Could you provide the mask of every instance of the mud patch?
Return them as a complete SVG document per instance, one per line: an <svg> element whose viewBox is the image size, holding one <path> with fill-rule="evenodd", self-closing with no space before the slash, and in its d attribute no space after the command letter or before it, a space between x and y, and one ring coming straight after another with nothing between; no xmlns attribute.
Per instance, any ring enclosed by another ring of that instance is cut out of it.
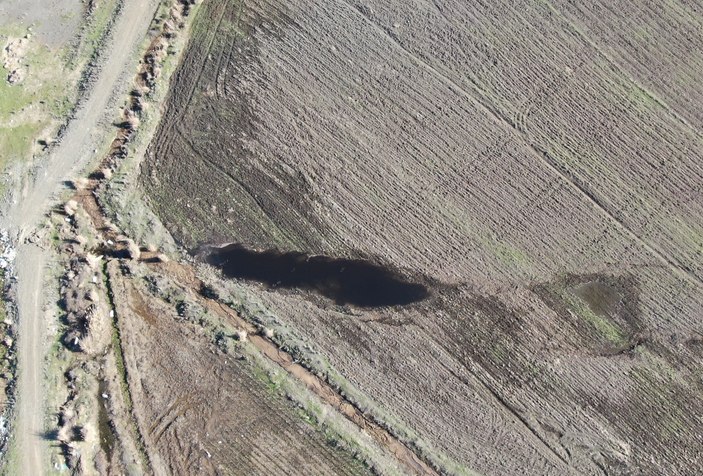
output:
<svg viewBox="0 0 703 476"><path fill-rule="evenodd" d="M623 297L616 286L597 280L582 283L577 285L572 288L572 292L587 304L591 311L601 316L606 316L614 314Z"/></svg>
<svg viewBox="0 0 703 476"><path fill-rule="evenodd" d="M421 311L427 318L425 322L430 325L437 325L447 337L442 344L466 369L474 369L476 362L496 379L506 378L505 382L517 386L527 385L531 377L526 360L517 350L531 340L530 333L532 326L526 315L521 309L513 307L499 296L479 294L470 289L461 287L446 287L437 291L435 300ZM428 325L428 333L437 334Z"/></svg>
<svg viewBox="0 0 703 476"><path fill-rule="evenodd" d="M106 382L101 379L98 389L98 429L101 449L104 451L108 461L111 461L117 438L114 430L111 424L107 408L107 403L104 395L108 395L108 387Z"/></svg>
<svg viewBox="0 0 703 476"><path fill-rule="evenodd" d="M635 279L630 276L612 276L604 274L590 274L588 275L568 275L551 283L540 284L532 288L547 306L557 313L569 329L568 338L576 348L592 353L605 355L622 353L632 350L646 340L639 317L639 294Z"/></svg>
<svg viewBox="0 0 703 476"><path fill-rule="evenodd" d="M364 307L376 307L406 305L426 299L430 293L425 285L408 281L396 271L378 265L365 260L336 258L324 256L312 256L302 253L288 252L284 253L276 250L259 251L247 249L237 243L219 248L208 247L199 255L208 263L222 270L226 277L255 281L274 288L300 289L314 292L331 299L339 305L349 304Z"/></svg>

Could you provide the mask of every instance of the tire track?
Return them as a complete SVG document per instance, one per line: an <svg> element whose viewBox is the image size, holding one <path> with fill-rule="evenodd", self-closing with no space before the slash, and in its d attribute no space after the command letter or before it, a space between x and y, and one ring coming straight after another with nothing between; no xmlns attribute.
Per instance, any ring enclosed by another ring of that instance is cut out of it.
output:
<svg viewBox="0 0 703 476"><path fill-rule="evenodd" d="M479 377L475 371L465 365L459 364L463 368L480 383L480 384L488 393L493 398L499 402L505 410L525 427L529 430L530 434L540 443L538 446L546 450L545 458L550 459L556 464L561 463L573 471L569 462L565 457L558 453L538 431L530 425L526 418L509 402L501 395L497 389L487 383L487 379ZM471 388L471 384L454 370L445 365L442 366L456 379ZM434 341L450 355L451 353L440 341Z"/></svg>
<svg viewBox="0 0 703 476"><path fill-rule="evenodd" d="M698 139L699 143L703 143L703 137L698 129L694 126L682 115L669 105L662 99L640 83L634 76L628 73L626 69L610 56L593 40L547 0L542 0L545 5L557 16L566 23L579 38L591 47L615 70L623 77L664 110L678 122L690 131Z"/></svg>
<svg viewBox="0 0 703 476"><path fill-rule="evenodd" d="M438 476L438 472L409 446L401 441L326 382L301 365L295 362L294 358L270 339L258 334L258 329L235 311L216 299L206 297L201 294L204 284L195 274L193 268L188 265L174 262L162 263L152 261L146 254L141 258L149 267L154 267L170 277L184 289L188 289L199 303L220 317L233 323L237 328L245 330L250 335L249 340L263 356L283 369L293 378L299 381L309 390L363 432L370 436L379 446L387 451L411 474L430 476ZM102 179L89 179L89 184L85 191L77 192L74 198L82 204L99 235L103 241L111 240L116 241L120 230L106 228L103 211L99 204L96 192L106 180L100 170L114 158L108 154L103 160L93 175ZM157 441L166 432L181 410L178 408L183 402L176 399L149 430L150 435L156 435ZM228 174L229 178L235 182L240 182L232 175ZM182 137L183 141L195 152L190 143ZM208 160L206 165L213 166Z"/></svg>
<svg viewBox="0 0 703 476"><path fill-rule="evenodd" d="M200 292L204 285L189 265L175 262L159 263L144 261L147 265L168 276L183 289L190 290L191 294L200 304L237 328L246 331L249 335L248 340L263 357L276 364L301 383L310 391L369 436L381 447L393 455L402 466L411 474L430 476L439 475L429 464L407 445L398 439L338 392L329 384L295 361L291 355L279 347L268 337L258 334L258 329L238 313L218 300L203 296ZM181 402L176 400L151 427L150 432L160 437L174 420L174 414L178 414L177 408ZM118 232L106 231L102 237L106 239L115 239ZM91 213L90 218L95 222L95 217ZM257 426L252 422L251 427Z"/></svg>
<svg viewBox="0 0 703 476"><path fill-rule="evenodd" d="M13 431L18 449L18 466L20 473L34 476L44 474L43 410L46 390L43 386L42 371L44 363L43 293L44 265L47 261L48 252L35 246L22 244L46 211L54 195L63 189L65 180L69 179L93 158L92 151L100 140L95 133L103 131L95 128L103 119L115 92L121 92L119 80L129 64L133 49L146 34L153 15L147 12L156 11L156 1L125 0L120 16L116 20L95 80L82 105L68 126L61 142L55 149L26 191L18 205L11 208L2 221L13 232L19 245L16 260L17 272L21 279L18 284L19 327L18 332L18 380L16 426Z"/></svg>
<svg viewBox="0 0 703 476"><path fill-rule="evenodd" d="M630 229L624 222L617 218L601 200L582 183L579 178L563 170L559 163L544 150L529 140L526 133L492 104L480 90L473 79L469 79L475 88L473 93L453 80L448 74L441 71L414 53L408 50L382 27L376 23L346 0L341 0L347 7L373 27L379 34L408 56L417 64L432 74L452 90L468 99L474 103L504 126L513 130L521 139L535 158L581 196L586 202L599 211L624 232L630 238L639 244L672 272L699 285L703 285L703 280L687 269L681 266L654 245L650 244ZM515 416L529 433L539 442L540 446L560 462L570 467L568 461L552 448L530 423L524 418L495 390L483 379L471 372L481 384L506 411Z"/></svg>
<svg viewBox="0 0 703 476"><path fill-rule="evenodd" d="M411 51L406 48L383 28L357 9L347 0L339 0L357 15L362 18L378 32L385 39L407 55L417 64L436 77L453 91L470 100L504 126L514 131L516 136L520 137L531 153L543 165L559 178L565 182L590 205L598 210L628 236L642 247L675 274L703 288L703 279L679 263L656 245L650 243L636 233L614 214L605 203L592 192L588 190L579 178L563 170L558 161L551 156L537 144L534 144L520 128L487 99L487 95L481 91L473 78L468 78L474 88L473 92L469 91L454 80L446 73L441 71Z"/></svg>
<svg viewBox="0 0 703 476"><path fill-rule="evenodd" d="M175 112L165 126L163 131L157 134L157 137L168 137L172 129L180 125L196 90L200 81L211 50L217 37L217 33L228 10L227 8L223 8L221 15L217 21L216 26L212 29L212 33L204 52L201 57L201 67L195 68L198 72L193 79L183 102L181 109ZM178 72L173 81L180 80ZM225 6L230 1L224 0Z"/></svg>
<svg viewBox="0 0 703 476"><path fill-rule="evenodd" d="M178 129L177 134L193 155L193 157L198 157L217 174L222 174L228 178L232 183L242 190L252 203L256 205L261 212L261 215L267 218L270 226L274 226L278 233L290 241L294 240L287 230L273 220L269 215L265 213L267 209L259 196L242 181L230 172L224 169L205 154L198 153L192 143Z"/></svg>

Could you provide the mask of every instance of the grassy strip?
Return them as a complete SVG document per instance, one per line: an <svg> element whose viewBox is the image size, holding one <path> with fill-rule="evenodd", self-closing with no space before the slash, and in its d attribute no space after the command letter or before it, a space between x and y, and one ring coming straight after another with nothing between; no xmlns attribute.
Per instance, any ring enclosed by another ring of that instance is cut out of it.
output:
<svg viewBox="0 0 703 476"><path fill-rule="evenodd" d="M404 473L400 468L389 466L386 455L370 438L330 407L321 401L298 381L282 369L265 358L261 354L252 344L244 343L238 346L238 350L247 356L251 366L253 376L263 384L274 398L286 397L297 405L296 416L312 427L324 437L327 444L331 447L349 454L357 464L356 469L363 472L371 471L379 474L392 475L399 475Z"/></svg>
<svg viewBox="0 0 703 476"><path fill-rule="evenodd" d="M185 19L185 27L179 30L176 36L168 39L167 54L160 66L161 72L152 89L144 95L145 105L139 116L140 123L129 143L127 156L119 162L118 167L109 183L99 191L101 204L104 208L106 215L132 238L139 243L154 245L161 250L172 255L178 253L178 248L169 232L163 225L147 203L144 193L137 185L141 161L159 125L162 112L160 105L164 104L169 92L170 79L175 72L181 59L181 54L192 32L192 28L201 12L201 4L191 5L189 14ZM169 1L163 1L155 17L156 26L169 17L169 11L173 3ZM146 50L151 42L149 37L142 46L141 50Z"/></svg>
<svg viewBox="0 0 703 476"><path fill-rule="evenodd" d="M240 287L241 293L221 292L222 301L250 323L274 330L274 341L279 348L292 356L295 361L320 378L373 421L442 473L471 476L477 475L473 470L430 445L413 429L379 405L357 388L332 366L328 359L314 349L312 344L297 336L269 309Z"/></svg>
<svg viewBox="0 0 703 476"><path fill-rule="evenodd" d="M589 307L587 303L566 289L558 289L557 292L559 296L569 309L578 317L582 319L594 330L597 335L601 337L611 344L617 347L623 346L627 344L627 338L619 325L607 317L597 314Z"/></svg>
<svg viewBox="0 0 703 476"><path fill-rule="evenodd" d="M119 327L118 317L114 300L114 294L109 276L108 263L104 263L102 273L107 295L108 303L112 313L112 322L111 345L114 354L117 373L123 399L124 399L126 410L132 423L131 425L133 434L136 435L135 442L139 452L143 468L151 468L150 461L144 442L133 412L133 402L128 381L128 372L125 365L124 354Z"/></svg>
<svg viewBox="0 0 703 476"><path fill-rule="evenodd" d="M107 39L114 23L120 12L123 6L123 0L109 0L98 2L94 10L90 15L89 21L85 23L79 36L77 43L66 57L66 62L69 67L75 68L79 68L87 63L96 61L100 53L101 48Z"/></svg>

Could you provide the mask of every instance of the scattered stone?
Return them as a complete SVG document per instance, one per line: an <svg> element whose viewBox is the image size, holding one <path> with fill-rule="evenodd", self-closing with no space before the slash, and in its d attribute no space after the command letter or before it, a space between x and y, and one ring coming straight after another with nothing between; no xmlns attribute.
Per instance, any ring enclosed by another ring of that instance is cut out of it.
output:
<svg viewBox="0 0 703 476"><path fill-rule="evenodd" d="M75 213L78 207L78 203L74 200L69 200L64 206L64 210L65 214L69 216L73 216Z"/></svg>
<svg viewBox="0 0 703 476"><path fill-rule="evenodd" d="M72 181L72 185L75 190L83 190L87 187L89 183L88 179L87 179L83 177L78 177L80 178L75 179Z"/></svg>
<svg viewBox="0 0 703 476"><path fill-rule="evenodd" d="M139 260L141 253L139 246L131 239L124 240L126 247L127 254L130 259L135 260Z"/></svg>

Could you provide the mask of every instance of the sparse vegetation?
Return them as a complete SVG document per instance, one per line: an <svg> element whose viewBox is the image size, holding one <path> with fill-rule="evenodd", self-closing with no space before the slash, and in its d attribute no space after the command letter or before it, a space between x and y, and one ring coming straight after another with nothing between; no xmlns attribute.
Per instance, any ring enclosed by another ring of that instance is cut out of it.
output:
<svg viewBox="0 0 703 476"><path fill-rule="evenodd" d="M85 27L80 33L76 42L56 48L45 45L29 30L11 26L0 28L0 43L4 49L9 40L21 38L26 42L24 48L17 52L17 63L24 72L21 80L11 85L6 79L11 72L0 66L0 151L0 169L5 169L9 164L19 161L27 161L47 147L55 140L59 127L65 123L75 106L79 96L79 84L91 68L114 15L118 2L114 0L100 1L94 15L89 17Z"/></svg>
<svg viewBox="0 0 703 476"><path fill-rule="evenodd" d="M231 306L261 329L273 329L276 343L328 380L340 375L354 401L438 467L455 472L637 472L653 464L641 456L656 445L660 469L684 475L695 446L690 429L679 447L642 443L644 436L617 419L638 419L600 393L600 388L629 388L620 377L639 357L639 347L653 346L665 356L682 352L661 333L664 325L688 330L701 301L700 242L693 232L702 206L690 179L701 175L694 154L701 144L695 133L701 114L700 102L683 99L697 87L669 80L686 47L641 4L635 17L623 18L616 6L545 2L517 7L505 1L467 9L458 1L415 9L394 4L345 2L339 5L249 2L244 15L225 1L203 6L176 74L162 121L146 154L139 182L158 215L179 243L188 248L225 240L256 249L280 249L335 256L364 255L423 273L436 287L427 302L405 308L346 309L307 290L239 283ZM597 278L616 289L617 301L604 313L570 290L565 274L578 283ZM664 16L701 42L696 19L681 5ZM629 39L644 24L657 45ZM681 393L690 408L698 408L693 392ZM575 395L597 395L596 408ZM608 421L606 429L590 431L595 422ZM625 457L619 437L631 446ZM703 56L696 52L690 60L702 64ZM578 443L562 436L579 433ZM470 27L456 19L471 16ZM464 438L467 424L475 437Z"/></svg>

